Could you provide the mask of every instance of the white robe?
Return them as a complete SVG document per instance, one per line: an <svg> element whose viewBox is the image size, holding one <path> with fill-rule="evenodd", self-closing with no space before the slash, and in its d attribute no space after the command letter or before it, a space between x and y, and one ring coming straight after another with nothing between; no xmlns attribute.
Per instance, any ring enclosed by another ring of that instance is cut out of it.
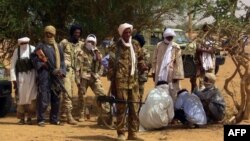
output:
<svg viewBox="0 0 250 141"><path fill-rule="evenodd" d="M10 73L11 81L17 81L18 87L18 89L19 99L17 103L18 105L31 104L31 101L36 99L37 94L36 77L36 73L35 69L32 70L26 73L26 72L19 73L18 76L18 80L17 80L15 72L15 67L18 57L18 48L16 48L13 55L11 60L11 64ZM24 48L20 48L20 58L22 58L29 57L30 55L29 48L29 44L28 46ZM31 47L31 51L32 53L35 49L35 47L34 46L30 46Z"/></svg>

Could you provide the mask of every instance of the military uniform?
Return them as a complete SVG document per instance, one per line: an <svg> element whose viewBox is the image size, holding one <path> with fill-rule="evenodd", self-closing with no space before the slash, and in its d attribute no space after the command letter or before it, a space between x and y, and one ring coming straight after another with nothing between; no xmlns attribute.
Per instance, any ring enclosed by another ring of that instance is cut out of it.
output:
<svg viewBox="0 0 250 141"><path fill-rule="evenodd" d="M139 84L139 92L141 96L144 94L144 86L148 79L148 75L149 71L148 70L144 71L139 70L138 72L139 74L139 80L138 78ZM148 53L147 49L143 48L142 47L142 51L145 63L146 64L148 65L149 63L150 54Z"/></svg>
<svg viewBox="0 0 250 141"><path fill-rule="evenodd" d="M63 113L67 113L68 122L71 123L72 123L70 119L74 120L73 119L71 114L72 108L73 110L72 102L71 98L73 95L73 85L75 82L75 77L76 59L76 55L80 50L81 52L81 47L83 46L83 42L81 41L76 42L78 43L72 43L70 42L66 39L65 39L60 42L60 45L63 47L65 60L66 70L66 76L64 80L65 89L67 90L68 94L69 95L63 95L61 111L63 116ZM69 97L70 95L71 97ZM74 123L75 124L75 121Z"/></svg>
<svg viewBox="0 0 250 141"><path fill-rule="evenodd" d="M143 59L142 55L141 50L134 46L133 45L136 58L136 67L134 75L130 75L131 70L132 66L130 51L130 47L125 47L121 40L119 40L119 41L111 46L110 49L109 56L110 54L108 77L111 81L111 83L115 84L112 89L116 89L116 93L114 94L118 100L126 100L130 101L139 102L140 100L140 96L138 92L138 71L137 66L141 66L142 63L143 65ZM128 117L128 132L133 135L137 130L138 132L139 123L138 114L139 104L137 103L129 103L128 106L129 110ZM126 109L126 105L121 103L117 103L117 124L121 124L122 125L118 127L117 132L118 135L124 135L125 131L124 128L125 122L124 124L123 117ZM141 58L140 62L137 58Z"/></svg>
<svg viewBox="0 0 250 141"><path fill-rule="evenodd" d="M140 100L141 102L143 97L144 91L144 84L147 82L148 78L148 69L146 70L143 69L145 68L139 68L138 66L138 82L136 86L138 87L137 89L139 92L140 96ZM148 66L145 66L148 68L150 54L147 51L147 49L141 47L139 42L136 40L134 40L132 41L133 45L137 48L135 49L139 51L142 56L144 61L144 64Z"/></svg>
<svg viewBox="0 0 250 141"><path fill-rule="evenodd" d="M98 74L100 70L101 66L101 60L98 60L96 54L101 55L101 54L97 48L93 49L94 50L89 50L84 46L81 51L77 54L76 65L76 81L78 88L78 96L79 104L78 102L79 117L81 118L84 116L85 112L85 103L84 98L87 91L87 88L90 87L96 96L105 95L104 89L103 89L99 74Z"/></svg>

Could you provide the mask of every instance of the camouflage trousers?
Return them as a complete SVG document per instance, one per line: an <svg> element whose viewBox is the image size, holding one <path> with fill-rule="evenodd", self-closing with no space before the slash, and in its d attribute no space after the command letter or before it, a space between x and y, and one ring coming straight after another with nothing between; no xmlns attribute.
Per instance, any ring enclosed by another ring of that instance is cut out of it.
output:
<svg viewBox="0 0 250 141"><path fill-rule="evenodd" d="M26 113L27 113L27 117L30 118L31 118L35 116L36 108L36 100L32 100L31 103L32 104L18 105L17 106L17 116L19 119L23 119L24 118Z"/></svg>
<svg viewBox="0 0 250 141"><path fill-rule="evenodd" d="M71 97L73 96L73 85L75 82L75 74L72 68L70 68L68 72L67 70L66 76L64 80L64 84L65 88L67 91L69 95L65 94L62 94L62 98L61 111L63 113L72 111L73 108L72 103Z"/></svg>
<svg viewBox="0 0 250 141"><path fill-rule="evenodd" d="M128 121L127 120L128 126L128 132L131 133L137 132L139 127L139 121L138 114L139 104L137 103L130 103L127 105L123 103L118 103L116 104L117 110L117 124L121 124L120 125L117 129L117 134L124 134L125 132L125 120L122 120L125 118L123 113L128 112ZM117 99L120 100L125 100L139 102L140 100L140 96L137 89L118 89L117 92ZM127 111L126 112L127 108L128 105L128 111Z"/></svg>
<svg viewBox="0 0 250 141"><path fill-rule="evenodd" d="M85 95L87 91L88 87L90 87L94 93L97 99L97 96L105 95L104 88L103 90L102 84L100 80L101 79L95 79L97 80L93 79L87 80L88 79L81 78L80 83L80 85L78 85L78 110L79 116L84 115L85 113L86 106L85 99Z"/></svg>

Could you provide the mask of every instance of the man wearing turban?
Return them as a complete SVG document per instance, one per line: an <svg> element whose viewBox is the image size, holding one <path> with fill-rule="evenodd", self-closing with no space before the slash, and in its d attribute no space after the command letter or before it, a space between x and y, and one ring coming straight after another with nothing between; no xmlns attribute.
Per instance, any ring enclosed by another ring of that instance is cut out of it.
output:
<svg viewBox="0 0 250 141"><path fill-rule="evenodd" d="M83 42L79 40L82 34L82 29L80 25L72 25L70 29L70 35L69 39L63 39L60 43L61 46L63 47L65 60L66 70L67 70L65 79L64 80L64 84L67 91L69 95L63 95L61 110L61 116L62 120L66 119L68 124L76 125L77 123L73 117L72 114L72 109L73 109L71 97L68 97L73 95L73 85L75 82L76 76L75 78L76 60L76 55L80 50L81 52L81 47L83 46ZM79 117L79 121L83 121L83 115L82 115L80 116Z"/></svg>
<svg viewBox="0 0 250 141"><path fill-rule="evenodd" d="M10 72L11 76L11 80L14 84L15 92L16 90L17 104L17 117L20 118L19 124L24 124L27 122L27 124L32 124L32 116L34 116L35 112L35 108L36 104L35 100L37 96L37 88L35 80L36 80L36 73L30 59L31 54L35 49L35 47L29 44L30 39L27 37L23 37L18 39L18 48L16 48L13 54L11 61L11 67ZM25 119L25 115L27 112L27 120L26 122Z"/></svg>
<svg viewBox="0 0 250 141"><path fill-rule="evenodd" d="M131 36L133 28L132 24L124 23L119 26L118 30L120 37L120 39L110 47L110 51L109 54L110 56L108 70L108 78L111 80L112 94L119 100L138 102L140 101L140 96L138 92L138 75L137 64L144 60L143 59L142 55L133 45L132 42L132 36ZM117 125L119 125L117 129L118 140L125 140L125 132L124 125L125 127L124 116L126 111L126 107L130 108L129 109L128 116L128 140L143 140L136 135L139 125L139 120L138 116L139 104L137 103L128 103L128 106L124 103L116 103L117 113ZM139 58L143 60L139 60Z"/></svg>
<svg viewBox="0 0 250 141"><path fill-rule="evenodd" d="M214 73L205 73L204 82L204 86L206 87L202 90L198 90L197 87L194 92L201 100L202 103L208 119L208 123L222 121L225 116L225 102L223 97L221 94L221 93L218 88L215 87L215 85L216 77Z"/></svg>
<svg viewBox="0 0 250 141"><path fill-rule="evenodd" d="M150 65L149 66L150 62L150 55L145 47L144 49L143 47L145 43L144 37L141 34L137 33L136 33L134 37L133 35L133 43L137 48L138 49L142 51L139 51L143 54L143 58L144 58L145 65L139 66L138 67L138 74L139 92L142 99L144 92L144 86L148 79L148 70L150 69L148 69Z"/></svg>
<svg viewBox="0 0 250 141"><path fill-rule="evenodd" d="M78 88L78 108L79 118L82 119L86 111L85 98L85 97L88 87L92 88L91 89L97 97L105 94L99 74L101 67L101 60L102 60L100 52L96 46L97 44L97 39L95 35L93 34L89 34L86 39L81 51L77 54L76 66L76 81ZM98 116L98 121L99 123L100 119ZM107 110L103 109L107 112L109 111Z"/></svg>
<svg viewBox="0 0 250 141"><path fill-rule="evenodd" d="M170 94L172 97L174 102L175 102L177 94L177 93L180 89L180 85L179 80L184 79L184 75L182 58L180 46L174 42L173 43L173 39L176 35L172 28L167 28L164 32L163 34L164 40L158 43L154 51L153 59L152 64L152 68L153 78L156 84L160 81L165 81L168 83L169 87Z"/></svg>
<svg viewBox="0 0 250 141"><path fill-rule="evenodd" d="M50 103L51 107L49 119L51 124L57 125L61 124L58 117L60 104L60 96L61 90L57 88L57 83L56 78L61 79L65 77L66 71L64 61L64 57L62 49L56 42L55 39L56 31L55 27L51 26L46 26L44 30L44 41L43 43L39 43L36 49L34 54L32 54L31 58L36 70L37 70L38 78L37 76L38 82L38 86L37 109L37 117L38 125L41 126L45 126L45 113L48 106Z"/></svg>

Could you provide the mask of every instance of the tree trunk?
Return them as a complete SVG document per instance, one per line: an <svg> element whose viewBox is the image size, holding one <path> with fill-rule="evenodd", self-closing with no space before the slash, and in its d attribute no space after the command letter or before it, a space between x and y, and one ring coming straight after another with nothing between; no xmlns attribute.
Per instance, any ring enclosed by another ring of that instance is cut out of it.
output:
<svg viewBox="0 0 250 141"><path fill-rule="evenodd" d="M250 67L248 67L248 76L246 82L245 88L247 100L246 98L246 107L245 112L243 118L243 120L250 120Z"/></svg>

